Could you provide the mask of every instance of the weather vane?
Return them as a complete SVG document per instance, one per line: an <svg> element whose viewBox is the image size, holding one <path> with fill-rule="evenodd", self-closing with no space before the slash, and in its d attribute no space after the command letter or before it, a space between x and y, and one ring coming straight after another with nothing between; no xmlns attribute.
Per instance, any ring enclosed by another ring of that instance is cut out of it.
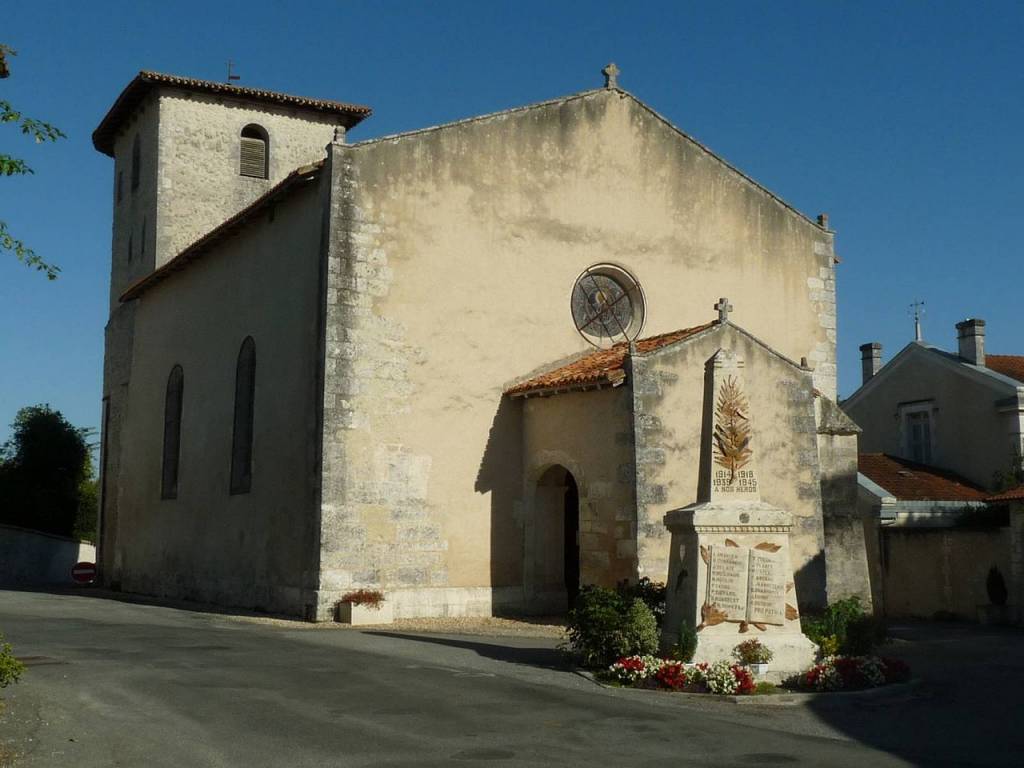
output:
<svg viewBox="0 0 1024 768"><path fill-rule="evenodd" d="M921 318L925 311L924 309L925 303L924 301L914 301L909 305L910 313L914 316L915 334L915 341L922 341Z"/></svg>

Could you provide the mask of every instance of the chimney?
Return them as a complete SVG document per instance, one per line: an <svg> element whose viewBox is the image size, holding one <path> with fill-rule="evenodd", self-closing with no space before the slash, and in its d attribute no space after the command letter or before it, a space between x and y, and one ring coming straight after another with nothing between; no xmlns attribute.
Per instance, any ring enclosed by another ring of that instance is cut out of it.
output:
<svg viewBox="0 0 1024 768"><path fill-rule="evenodd" d="M860 349L862 357L862 384L866 384L879 371L882 366L881 358L882 346L879 342L872 342L861 345Z"/></svg>
<svg viewBox="0 0 1024 768"><path fill-rule="evenodd" d="M973 365L985 366L985 351L984 347L985 329L985 321L981 319L969 318L956 324L958 335L958 354L961 359Z"/></svg>

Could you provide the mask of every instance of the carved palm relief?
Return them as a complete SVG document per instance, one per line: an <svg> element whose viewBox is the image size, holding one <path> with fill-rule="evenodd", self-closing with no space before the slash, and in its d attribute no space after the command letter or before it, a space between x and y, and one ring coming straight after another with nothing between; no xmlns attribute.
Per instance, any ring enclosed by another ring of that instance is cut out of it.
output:
<svg viewBox="0 0 1024 768"><path fill-rule="evenodd" d="M735 378L731 376L725 380L720 388L716 408L716 421L713 438L713 461L730 472L730 482L735 480L736 472L748 464L752 456L751 439L747 400Z"/></svg>

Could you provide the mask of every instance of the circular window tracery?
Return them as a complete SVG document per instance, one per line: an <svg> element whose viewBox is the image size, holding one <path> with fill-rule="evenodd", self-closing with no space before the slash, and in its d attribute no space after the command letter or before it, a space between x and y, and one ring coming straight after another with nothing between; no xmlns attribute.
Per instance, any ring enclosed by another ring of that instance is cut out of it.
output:
<svg viewBox="0 0 1024 768"><path fill-rule="evenodd" d="M571 311L576 328L585 339L596 346L605 347L618 342L632 340L638 337L642 329L645 315L645 303L642 289L637 279L625 269L613 264L598 264L587 268L576 280L571 294Z"/></svg>

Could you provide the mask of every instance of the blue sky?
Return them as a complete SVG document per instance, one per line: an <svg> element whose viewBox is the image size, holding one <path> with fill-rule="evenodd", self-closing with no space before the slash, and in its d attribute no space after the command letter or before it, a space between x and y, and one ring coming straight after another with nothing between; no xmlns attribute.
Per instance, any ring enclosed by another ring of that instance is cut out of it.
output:
<svg viewBox="0 0 1024 768"><path fill-rule="evenodd" d="M231 57L247 85L369 104L376 114L352 134L353 140L493 111L596 87L601 66L614 59L622 71L620 83L697 139L810 216L828 211L843 261L838 274L840 395L852 393L859 381L859 343L881 340L887 360L913 337L907 305L916 298L926 301L925 339L951 349L955 344L954 323L968 315L986 318L990 352L1024 354L1024 328L1020 321L1022 179L1024 175L1024 4L1007 2L673 2L271 2L117 2L5 2L2 41L18 50L11 79L0 81L0 96L32 116L53 121L70 137L56 145L34 146L8 126L0 126L0 150L23 157L37 170L34 177L0 179L0 220L64 271L55 283L0 256L0 441L19 406L48 401L80 426L99 426L110 233L111 161L91 148L90 133L125 84L141 68L221 80Z"/></svg>

